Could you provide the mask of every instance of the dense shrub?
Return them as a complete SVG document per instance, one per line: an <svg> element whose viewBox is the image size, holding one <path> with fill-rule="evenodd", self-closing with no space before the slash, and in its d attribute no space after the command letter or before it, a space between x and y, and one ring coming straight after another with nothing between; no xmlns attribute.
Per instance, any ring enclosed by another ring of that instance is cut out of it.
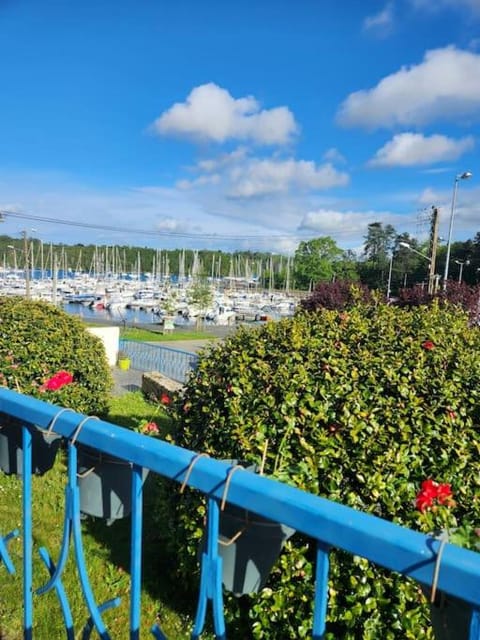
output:
<svg viewBox="0 0 480 640"><path fill-rule="evenodd" d="M269 442L265 472L308 491L402 524L413 525L415 495L421 481L429 476L452 484L458 501L457 515L480 519L480 502L474 498L480 487L479 458L480 334L476 328L469 328L466 314L440 305L402 309L381 304L355 307L348 312L299 313L295 318L269 324L258 330L241 330L200 357L198 369L188 383L178 410L177 444L221 458L235 458L258 464L267 438ZM430 631L421 594L416 584L342 552L333 551L331 563L327 638L360 639L429 638ZM266 587L244 607L232 597L227 599L227 619L236 619L229 637L245 640L247 636L238 619L248 609L253 637L277 640L307 637L310 628L314 570L312 541L297 535L288 544ZM195 491L179 498L170 491L170 499L159 512L163 530L174 532L166 542L177 559L179 572L188 583L195 568L204 510Z"/></svg>
<svg viewBox="0 0 480 640"><path fill-rule="evenodd" d="M320 309L339 310L349 309L355 304L359 302L370 302L372 299L372 295L368 287L360 283L355 283L343 280L337 280L334 282L322 282L318 283L312 293L300 303L301 308L308 311L315 311Z"/></svg>
<svg viewBox="0 0 480 640"><path fill-rule="evenodd" d="M472 286L462 282L448 281L446 290L440 288L435 295L429 294L427 288L418 285L410 288L400 289L396 305L403 307L412 307L422 305L431 305L435 299L441 304L447 304L454 305L462 309L468 313L471 322L478 323L480 315L480 285Z"/></svg>
<svg viewBox="0 0 480 640"><path fill-rule="evenodd" d="M80 320L45 302L33 301L14 297L0 299L0 384L47 401L74 409L82 413L100 413L104 411L112 383L111 373L107 362L103 344L98 338L90 334ZM57 372L64 370L73 374L73 382L55 390L43 390L42 385Z"/></svg>

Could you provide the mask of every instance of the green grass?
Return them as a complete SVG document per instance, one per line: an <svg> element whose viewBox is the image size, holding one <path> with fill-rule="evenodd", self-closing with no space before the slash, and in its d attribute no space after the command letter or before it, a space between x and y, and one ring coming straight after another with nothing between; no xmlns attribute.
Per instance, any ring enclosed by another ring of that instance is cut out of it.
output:
<svg viewBox="0 0 480 640"><path fill-rule="evenodd" d="M206 339L213 340L216 338L209 333L200 331L176 331L164 334L159 332L136 328L126 328L121 330L120 337L126 339L147 342L159 341L163 342L187 340L199 340Z"/></svg>
<svg viewBox="0 0 480 640"><path fill-rule="evenodd" d="M121 605L104 613L104 618L112 638L128 638L129 618L129 590L130 518L119 520L109 527L100 519L90 518L82 522L84 551L89 575L97 602L102 602L116 596L122 597ZM148 631L157 618L167 638L182 640L190 637L190 618L194 612L193 602L183 611L173 599L173 584L169 583L168 558L163 558L149 514L149 506L156 484L154 476L150 474L145 485L144 532L143 541L144 555L141 638L152 637ZM49 576L39 557L38 548L45 545L55 562L58 558L63 527L66 469L64 451L60 452L53 468L43 476L33 478L34 589L42 585ZM22 585L21 573L22 551L21 537L10 541L8 548L17 572L13 577L9 575L4 566L0 564L0 639L5 640L19 640L23 638ZM107 418L112 422L126 426L135 426L139 421L155 419L164 437L172 425L162 408L146 401L139 391L112 398ZM54 591L41 596L34 595L34 620L33 637L37 640L55 640L65 637L60 609ZM21 480L14 476L7 476L0 472L0 519L3 536L15 528L21 528ZM72 610L77 638L88 616L81 592L71 546L68 562L63 575L63 582Z"/></svg>

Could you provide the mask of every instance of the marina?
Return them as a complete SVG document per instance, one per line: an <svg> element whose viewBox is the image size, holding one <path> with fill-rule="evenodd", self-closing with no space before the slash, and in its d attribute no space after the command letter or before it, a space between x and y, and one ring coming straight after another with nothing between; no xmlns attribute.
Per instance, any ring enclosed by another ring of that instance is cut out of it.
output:
<svg viewBox="0 0 480 640"><path fill-rule="evenodd" d="M239 278L209 278L202 280L191 277L152 278L150 274L127 274L96 277L85 273L59 271L53 274L47 271L33 270L25 277L25 270L1 269L0 274L0 296L21 296L36 300L43 300L62 307L68 313L91 321L112 322L119 324L167 324L177 327L194 327L201 323L230 327L238 322L263 322L293 316L299 298L286 291L260 290L257 283Z"/></svg>

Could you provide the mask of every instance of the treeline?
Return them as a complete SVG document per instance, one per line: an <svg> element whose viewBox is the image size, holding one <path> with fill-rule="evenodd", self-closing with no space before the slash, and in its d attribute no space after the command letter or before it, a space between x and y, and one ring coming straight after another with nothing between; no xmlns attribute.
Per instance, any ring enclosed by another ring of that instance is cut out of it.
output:
<svg viewBox="0 0 480 640"><path fill-rule="evenodd" d="M311 290L316 283L343 280L357 281L372 288L388 290L394 295L402 288L428 282L432 250L428 242L422 244L406 233L398 234L393 226L377 222L368 225L361 253L341 249L330 236L300 242L293 256L251 251L226 252L207 250L174 249L170 250L128 246L47 244L36 238L19 239L4 235L0 236L0 254L3 268L25 268L27 255L30 268L51 270L55 267L64 271L77 271L100 275L111 273L149 273L157 277L172 275L222 278L229 277L249 282L265 288ZM461 280L469 284L477 284L480 273L480 231L473 239L452 243L448 277L453 280ZM434 271L438 283L442 279L445 269L446 245L441 244L437 247Z"/></svg>

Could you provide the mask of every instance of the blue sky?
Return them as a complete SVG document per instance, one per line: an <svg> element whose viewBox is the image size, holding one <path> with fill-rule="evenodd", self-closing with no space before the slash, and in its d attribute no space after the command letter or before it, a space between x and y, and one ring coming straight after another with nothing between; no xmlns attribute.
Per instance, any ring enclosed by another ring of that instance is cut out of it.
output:
<svg viewBox="0 0 480 640"><path fill-rule="evenodd" d="M292 252L301 240L330 235L342 249L361 247L369 223L379 221L425 239L427 213L434 204L440 211L440 234L446 237L455 176L471 170L472 179L459 181L453 240L473 237L480 229L480 0L393 0L386 2L347 0L245 0L238 2L221 0L133 1L0 0L0 209L21 215L6 215L1 232L16 235L25 229L46 242L128 244L166 248L182 247Z"/></svg>

